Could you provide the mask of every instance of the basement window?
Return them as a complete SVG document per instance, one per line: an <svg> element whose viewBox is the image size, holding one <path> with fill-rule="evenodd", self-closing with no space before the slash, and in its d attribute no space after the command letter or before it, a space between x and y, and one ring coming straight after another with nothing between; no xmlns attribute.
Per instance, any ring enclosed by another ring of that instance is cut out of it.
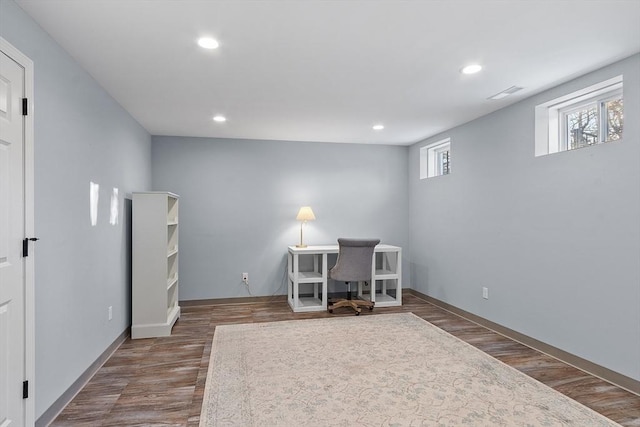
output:
<svg viewBox="0 0 640 427"><path fill-rule="evenodd" d="M535 155L538 156L576 149L609 142L622 140L624 121L623 82L622 75L536 106L535 113Z"/></svg>
<svg viewBox="0 0 640 427"><path fill-rule="evenodd" d="M420 179L423 179L437 176L448 175L451 170L451 145L450 138L448 138L420 148Z"/></svg>

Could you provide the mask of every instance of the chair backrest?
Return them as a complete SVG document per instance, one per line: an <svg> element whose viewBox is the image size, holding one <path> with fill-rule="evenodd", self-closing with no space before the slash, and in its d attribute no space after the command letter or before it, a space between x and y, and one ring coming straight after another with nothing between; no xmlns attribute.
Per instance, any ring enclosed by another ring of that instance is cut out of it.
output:
<svg viewBox="0 0 640 427"><path fill-rule="evenodd" d="M378 239L356 239L338 238L339 250L338 258L336 264L330 271L330 277L335 280L349 282L370 280L372 271L372 259L375 246L381 241Z"/></svg>

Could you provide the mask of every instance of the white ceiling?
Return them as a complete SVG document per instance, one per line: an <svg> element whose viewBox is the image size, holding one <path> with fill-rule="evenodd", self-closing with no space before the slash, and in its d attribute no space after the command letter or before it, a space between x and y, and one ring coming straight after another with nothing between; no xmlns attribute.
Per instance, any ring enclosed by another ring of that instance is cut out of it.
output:
<svg viewBox="0 0 640 427"><path fill-rule="evenodd" d="M297 0L282 1L144 0L17 0L18 4L61 45L151 134L208 137L389 144L410 144L503 107L552 86L640 51L640 0L466 0L382 1ZM220 41L219 49L208 52L198 47L195 40L206 34ZM501 101L486 100L490 96L515 85L525 89ZM485 67L478 75L462 75L459 68L476 61ZM224 114L229 120L222 124L211 121L215 114ZM371 130L376 122L385 124L384 131Z"/></svg>

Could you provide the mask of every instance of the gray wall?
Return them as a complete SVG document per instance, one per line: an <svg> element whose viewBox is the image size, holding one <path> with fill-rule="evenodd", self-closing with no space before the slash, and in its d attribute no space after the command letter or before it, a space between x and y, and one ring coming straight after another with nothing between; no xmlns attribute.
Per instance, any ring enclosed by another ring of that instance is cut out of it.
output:
<svg viewBox="0 0 640 427"><path fill-rule="evenodd" d="M412 286L419 291L640 381L640 119L640 56L634 56L410 147L410 235ZM623 141L534 158L534 109L536 105L620 74L624 74L625 127ZM452 175L419 180L419 148L446 136L452 137ZM482 286L489 287L489 300L481 299Z"/></svg>
<svg viewBox="0 0 640 427"><path fill-rule="evenodd" d="M36 369L36 418L40 416L130 324L130 243L127 231L130 227L124 196L132 191L149 189L151 180L150 157L151 136L136 122L57 44L11 0L1 0L0 5L0 35L34 61L35 73L35 231L40 240L35 249ZM89 181L100 184L98 225L90 226L89 205ZM120 222L115 227L109 224L110 192L116 186L120 193ZM113 306L113 321L107 321L107 308Z"/></svg>
<svg viewBox="0 0 640 427"><path fill-rule="evenodd" d="M152 146L152 178L154 190L166 190L180 194L180 300L249 296L241 280L241 272L249 272L251 295L285 294L286 247L298 243L300 223L295 218L300 206L311 205L317 219L306 225L304 239L307 244L335 244L337 237L379 237L383 242L405 247L404 260L408 259L408 230L407 147L388 146L214 139L154 136ZM404 274L405 286L409 285L409 275Z"/></svg>

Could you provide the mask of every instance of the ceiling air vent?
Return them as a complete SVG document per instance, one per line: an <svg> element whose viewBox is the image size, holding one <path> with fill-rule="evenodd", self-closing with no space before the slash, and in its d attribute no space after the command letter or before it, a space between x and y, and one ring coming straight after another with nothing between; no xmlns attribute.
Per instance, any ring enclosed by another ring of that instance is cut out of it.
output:
<svg viewBox="0 0 640 427"><path fill-rule="evenodd" d="M523 89L522 87L514 86L512 86L486 99L493 100L498 100L506 97L514 93Z"/></svg>

